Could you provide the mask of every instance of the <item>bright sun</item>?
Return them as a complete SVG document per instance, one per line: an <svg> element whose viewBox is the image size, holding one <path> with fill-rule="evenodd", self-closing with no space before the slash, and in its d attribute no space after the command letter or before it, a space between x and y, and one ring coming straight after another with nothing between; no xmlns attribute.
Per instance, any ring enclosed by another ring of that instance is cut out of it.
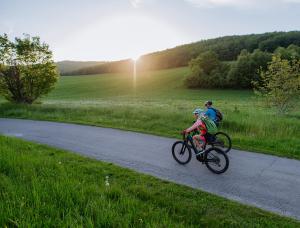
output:
<svg viewBox="0 0 300 228"><path fill-rule="evenodd" d="M141 57L138 55L134 55L130 58L134 61L136 61Z"/></svg>

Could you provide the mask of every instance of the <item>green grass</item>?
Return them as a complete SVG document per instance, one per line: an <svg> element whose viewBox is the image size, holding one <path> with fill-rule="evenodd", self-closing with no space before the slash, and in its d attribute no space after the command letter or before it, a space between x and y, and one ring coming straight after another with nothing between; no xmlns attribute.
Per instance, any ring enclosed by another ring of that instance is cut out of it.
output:
<svg viewBox="0 0 300 228"><path fill-rule="evenodd" d="M220 130L229 133L233 140L233 147L293 158L300 159L300 105L296 102L296 107L290 115L278 116L275 110L265 107L262 102L255 97L252 91L232 90L194 90L186 89L183 85L183 80L190 70L186 68L174 69L139 73L137 77L137 84L136 89L133 88L132 75L122 74L111 74L88 76L61 77L57 87L52 93L42 100L42 104L37 104L30 106L9 104L4 102L0 103L0 116L69 122L117 128L143 132L172 137L180 137L179 132L190 125L193 120L191 113L195 107L202 107L205 100L213 100L218 108L224 113L224 121Z"/></svg>
<svg viewBox="0 0 300 228"><path fill-rule="evenodd" d="M90 227L213 227L293 227L300 226L299 222L288 218L279 216L256 208L244 205L194 189L164 181L107 163L94 160L60 150L41 145L26 142L18 139L0 136L0 227L75 227L79 226ZM108 175L109 186L106 186L105 181Z"/></svg>

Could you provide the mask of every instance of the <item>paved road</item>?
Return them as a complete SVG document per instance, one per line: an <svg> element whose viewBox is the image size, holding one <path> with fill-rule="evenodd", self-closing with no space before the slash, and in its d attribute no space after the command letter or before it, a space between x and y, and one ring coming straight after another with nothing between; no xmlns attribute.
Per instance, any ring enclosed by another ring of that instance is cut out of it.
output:
<svg viewBox="0 0 300 228"><path fill-rule="evenodd" d="M226 173L221 175L216 175L212 173L203 165L194 159L188 164L184 166L177 164L171 155L171 147L175 139L161 137L112 129L79 125L40 121L5 119L0 119L0 134L14 136L68 150L101 160L110 162L161 178L167 180L207 191L231 199L255 206L281 214L299 219L300 221L300 161L282 158L266 155L236 150L232 150L229 154L230 162L230 166Z"/></svg>

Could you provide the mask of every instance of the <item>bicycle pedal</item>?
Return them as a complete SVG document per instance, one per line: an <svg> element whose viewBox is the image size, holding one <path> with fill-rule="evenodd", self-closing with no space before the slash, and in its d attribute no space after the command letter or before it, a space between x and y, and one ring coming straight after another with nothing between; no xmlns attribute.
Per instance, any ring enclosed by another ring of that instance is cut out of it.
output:
<svg viewBox="0 0 300 228"><path fill-rule="evenodd" d="M204 162L204 158L203 153L200 153L196 155L196 158L198 161L203 163Z"/></svg>

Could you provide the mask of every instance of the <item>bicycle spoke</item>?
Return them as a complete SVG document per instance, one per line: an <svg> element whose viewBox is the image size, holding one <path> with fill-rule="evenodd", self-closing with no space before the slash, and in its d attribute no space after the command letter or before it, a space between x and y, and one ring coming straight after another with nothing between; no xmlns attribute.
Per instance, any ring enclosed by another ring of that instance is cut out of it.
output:
<svg viewBox="0 0 300 228"><path fill-rule="evenodd" d="M207 158L207 162L214 166L215 167L222 168L222 164L225 162L221 161L224 159L220 159L221 156L215 152L217 154L213 154L215 153L211 151L208 155Z"/></svg>
<svg viewBox="0 0 300 228"><path fill-rule="evenodd" d="M179 142L175 142L172 147L172 154L174 158L177 162L181 164L185 164L189 162L191 158L191 153L190 149L189 149L184 141L177 141Z"/></svg>
<svg viewBox="0 0 300 228"><path fill-rule="evenodd" d="M230 151L231 147L232 146L230 137L225 133L221 132L219 132L215 134L215 140L211 142L211 144L213 147L217 147L221 149L226 153L229 151Z"/></svg>

